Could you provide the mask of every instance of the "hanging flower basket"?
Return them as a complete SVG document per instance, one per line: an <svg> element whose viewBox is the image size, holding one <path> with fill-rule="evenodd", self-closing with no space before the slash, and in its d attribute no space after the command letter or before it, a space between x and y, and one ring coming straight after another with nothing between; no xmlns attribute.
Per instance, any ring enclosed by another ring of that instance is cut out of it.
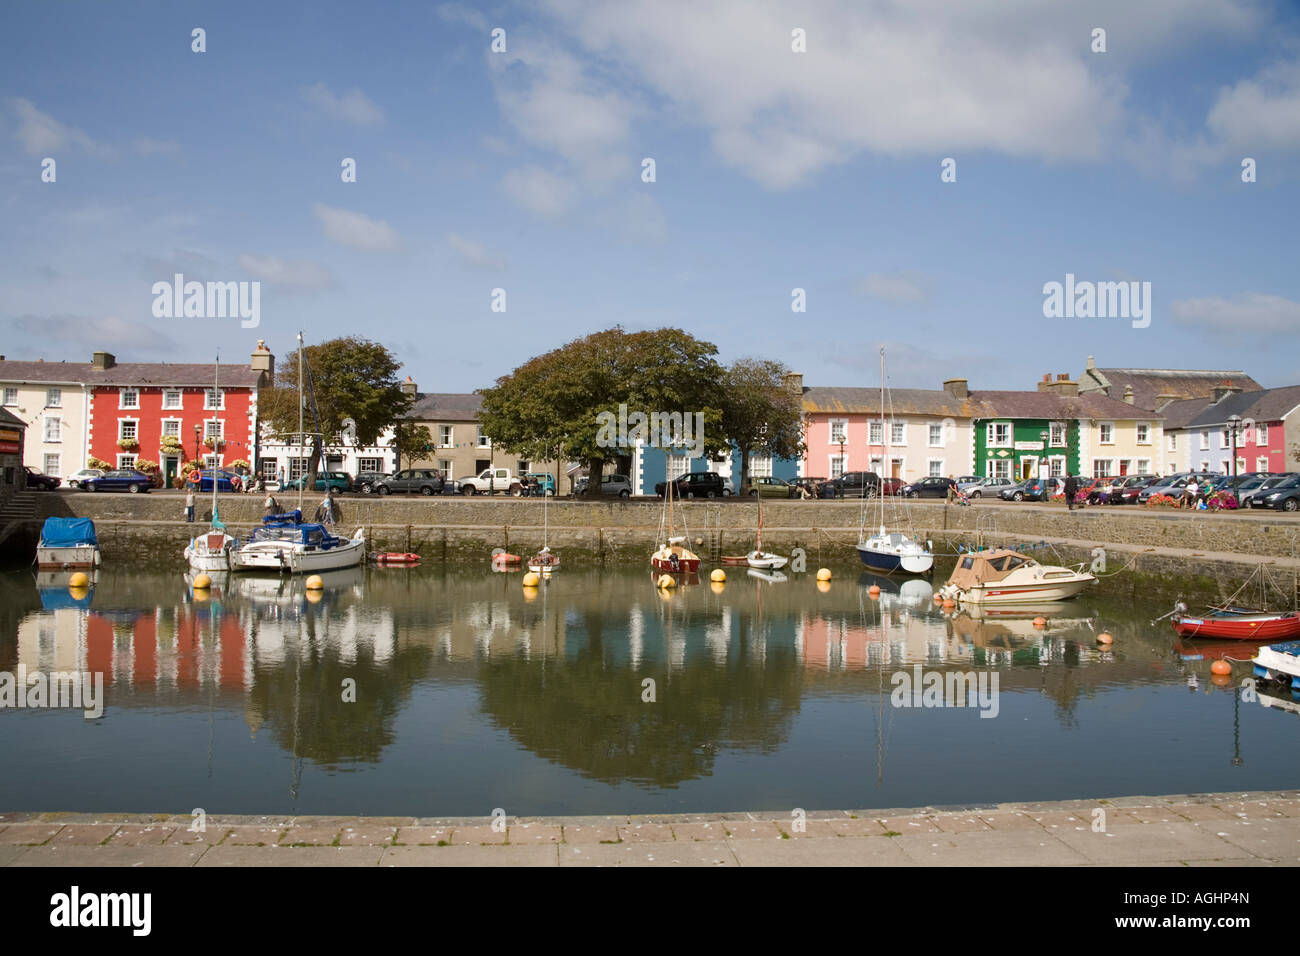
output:
<svg viewBox="0 0 1300 956"><path fill-rule="evenodd" d="M138 441L133 438L123 438L118 441L118 447L124 451L134 451L138 449L139 445Z"/></svg>

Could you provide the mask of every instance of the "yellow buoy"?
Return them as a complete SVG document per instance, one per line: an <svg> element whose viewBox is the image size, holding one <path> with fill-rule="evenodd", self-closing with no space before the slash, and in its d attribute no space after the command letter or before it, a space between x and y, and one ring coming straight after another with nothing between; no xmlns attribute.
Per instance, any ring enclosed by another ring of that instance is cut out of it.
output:
<svg viewBox="0 0 1300 956"><path fill-rule="evenodd" d="M1034 627L1038 628L1042 628L1046 626L1047 622L1044 617L1039 616L1034 618L1032 623Z"/></svg>
<svg viewBox="0 0 1300 956"><path fill-rule="evenodd" d="M323 591L318 589L314 590L307 590L305 595L307 602L315 604L319 603L322 599L323 595Z"/></svg>
<svg viewBox="0 0 1300 956"><path fill-rule="evenodd" d="M74 572L69 579L69 587L83 588L89 586L89 578L87 574L83 572Z"/></svg>
<svg viewBox="0 0 1300 956"><path fill-rule="evenodd" d="M525 602L531 602L536 600L540 590L536 587L529 587L525 586L522 590Z"/></svg>
<svg viewBox="0 0 1300 956"><path fill-rule="evenodd" d="M676 580L669 574L662 574L657 580L657 587L661 589L670 590L676 587Z"/></svg>
<svg viewBox="0 0 1300 956"><path fill-rule="evenodd" d="M194 578L193 585L194 589L202 590L210 588L212 583L209 575L205 573L200 573Z"/></svg>
<svg viewBox="0 0 1300 956"><path fill-rule="evenodd" d="M826 568L820 568L816 574L816 579L823 582L830 581L832 577L830 569Z"/></svg>
<svg viewBox="0 0 1300 956"><path fill-rule="evenodd" d="M831 585L829 581L818 580L816 584L818 591L822 593L829 593L831 590Z"/></svg>
<svg viewBox="0 0 1300 956"><path fill-rule="evenodd" d="M70 586L68 590L71 597L76 600L81 600L85 598L89 595L90 591L89 587L80 587Z"/></svg>
<svg viewBox="0 0 1300 956"><path fill-rule="evenodd" d="M537 587L541 579L538 573L530 571L523 576L522 582L524 587Z"/></svg>
<svg viewBox="0 0 1300 956"><path fill-rule="evenodd" d="M305 582L305 587L309 590L323 590L323 579L318 575L310 575Z"/></svg>
<svg viewBox="0 0 1300 956"><path fill-rule="evenodd" d="M1223 660L1215 660L1211 666L1211 672L1216 675L1230 675L1232 672L1231 664Z"/></svg>
<svg viewBox="0 0 1300 956"><path fill-rule="evenodd" d="M717 568L711 571L710 578L711 581L720 583L726 581L726 572L720 568Z"/></svg>
<svg viewBox="0 0 1300 956"><path fill-rule="evenodd" d="M1104 645L1109 645L1113 643L1113 638L1111 634L1107 632L1101 632L1097 637L1097 642Z"/></svg>
<svg viewBox="0 0 1300 956"><path fill-rule="evenodd" d="M725 589L725 583L718 581L712 581L710 584L711 591L716 594L722 594Z"/></svg>
<svg viewBox="0 0 1300 956"><path fill-rule="evenodd" d="M876 598L880 596L881 591L878 585L873 584L869 589L868 593L872 598Z"/></svg>

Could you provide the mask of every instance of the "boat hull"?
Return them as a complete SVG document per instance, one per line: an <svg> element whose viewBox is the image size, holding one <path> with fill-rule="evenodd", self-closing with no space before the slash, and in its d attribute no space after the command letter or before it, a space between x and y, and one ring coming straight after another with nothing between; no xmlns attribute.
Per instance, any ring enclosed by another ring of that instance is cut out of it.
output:
<svg viewBox="0 0 1300 956"><path fill-rule="evenodd" d="M95 568L99 566L102 557L97 545L85 544L67 547L53 547L37 546L37 570L66 570Z"/></svg>
<svg viewBox="0 0 1300 956"><path fill-rule="evenodd" d="M925 574L933 568L933 556L927 553L911 554L872 548L866 545L858 545L857 550L861 561L867 568L886 573L901 572L911 574Z"/></svg>
<svg viewBox="0 0 1300 956"><path fill-rule="evenodd" d="M218 531L198 536L190 541L183 553L191 570L207 572L231 570L231 552L238 547L238 542L233 537Z"/></svg>
<svg viewBox="0 0 1300 956"><path fill-rule="evenodd" d="M1260 648L1256 657L1252 660L1254 676L1261 679L1288 683L1293 690L1300 690L1300 641L1290 641Z"/></svg>
<svg viewBox="0 0 1300 956"><path fill-rule="evenodd" d="M696 556L681 557L675 565L670 559L656 555L651 558L652 569L664 573L695 573L699 571L700 559Z"/></svg>
<svg viewBox="0 0 1300 956"><path fill-rule="evenodd" d="M232 566L234 570L247 571L269 571L293 573L311 573L352 567L362 563L366 553L364 538L353 538L334 548L310 550L298 550L282 542L261 542L245 546L232 554Z"/></svg>
<svg viewBox="0 0 1300 956"><path fill-rule="evenodd" d="M1182 615L1173 618L1173 627L1180 637L1265 641L1281 641L1300 638L1300 615L1294 612L1283 615L1212 615L1201 617Z"/></svg>
<svg viewBox="0 0 1300 956"><path fill-rule="evenodd" d="M789 559L772 553L755 551L746 556L746 563L751 569L771 571L775 571L785 567Z"/></svg>
<svg viewBox="0 0 1300 956"><path fill-rule="evenodd" d="M967 603L993 605L1033 604L1071 599L1080 593L1095 579L1090 577L1079 580L1018 584L998 584L982 585L958 591L957 600Z"/></svg>

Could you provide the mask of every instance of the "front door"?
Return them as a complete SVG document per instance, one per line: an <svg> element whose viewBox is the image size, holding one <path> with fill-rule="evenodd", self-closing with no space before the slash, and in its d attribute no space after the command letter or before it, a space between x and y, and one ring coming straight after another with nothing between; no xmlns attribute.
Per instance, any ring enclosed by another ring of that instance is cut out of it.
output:
<svg viewBox="0 0 1300 956"><path fill-rule="evenodd" d="M1037 459L1027 457L1021 460L1020 467L1020 474L1021 480L1026 480L1035 477L1035 467Z"/></svg>
<svg viewBox="0 0 1300 956"><path fill-rule="evenodd" d="M169 488L173 487L173 480L176 476L179 468L179 456L171 455L164 455L162 458L162 466L165 479L164 487Z"/></svg>

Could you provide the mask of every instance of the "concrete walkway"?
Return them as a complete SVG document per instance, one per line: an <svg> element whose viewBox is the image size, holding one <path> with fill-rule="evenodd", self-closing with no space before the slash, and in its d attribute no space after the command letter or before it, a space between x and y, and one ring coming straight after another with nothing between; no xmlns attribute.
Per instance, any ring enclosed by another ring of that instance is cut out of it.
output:
<svg viewBox="0 0 1300 956"><path fill-rule="evenodd" d="M808 813L801 828L792 813L757 813L509 819L505 830L493 829L490 818L444 819L354 817L208 817L205 832L193 832L191 816L130 814L0 813L0 865L7 866L758 866L846 865L851 866L1099 866L1237 866L1300 865L1300 790L995 805L967 808Z"/></svg>

